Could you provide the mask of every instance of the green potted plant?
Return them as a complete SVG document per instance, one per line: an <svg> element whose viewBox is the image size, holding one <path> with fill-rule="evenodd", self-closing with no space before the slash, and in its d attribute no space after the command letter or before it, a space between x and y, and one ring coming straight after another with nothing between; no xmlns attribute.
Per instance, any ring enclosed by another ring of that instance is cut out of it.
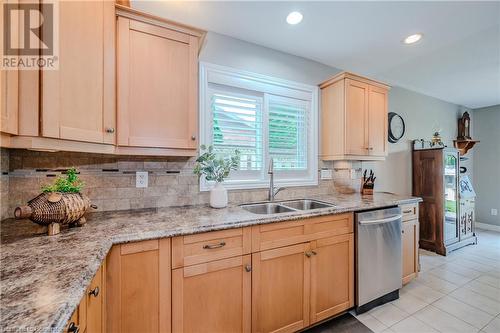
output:
<svg viewBox="0 0 500 333"><path fill-rule="evenodd" d="M218 156L214 151L213 146L202 145L200 148L200 156L197 158L194 173L199 177L204 176L207 181L211 182L215 182L215 186L210 190L210 206L214 208L223 208L227 206L228 200L227 190L222 183L229 175L231 170L235 170L238 168L240 160L240 152L236 149L233 155L225 157Z"/></svg>

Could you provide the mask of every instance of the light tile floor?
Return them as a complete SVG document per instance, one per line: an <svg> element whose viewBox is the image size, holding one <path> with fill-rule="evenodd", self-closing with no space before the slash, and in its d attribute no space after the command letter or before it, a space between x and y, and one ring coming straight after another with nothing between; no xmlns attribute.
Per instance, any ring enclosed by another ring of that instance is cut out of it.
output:
<svg viewBox="0 0 500 333"><path fill-rule="evenodd" d="M444 333L474 332L489 333L500 333L500 233L478 229L478 244L457 250L445 257L424 250L420 251L421 271L418 278L409 283L401 289L399 299L371 310L357 317L362 323L376 333L382 332L413 333L439 332Z"/></svg>

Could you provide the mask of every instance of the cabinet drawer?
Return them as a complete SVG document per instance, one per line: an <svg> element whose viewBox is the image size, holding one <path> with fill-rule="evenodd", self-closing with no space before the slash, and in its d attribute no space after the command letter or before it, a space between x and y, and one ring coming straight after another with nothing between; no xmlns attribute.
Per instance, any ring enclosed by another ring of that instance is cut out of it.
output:
<svg viewBox="0 0 500 333"><path fill-rule="evenodd" d="M256 252L309 241L316 239L351 233L353 232L353 213L324 216L288 222L254 226L252 228L252 251Z"/></svg>
<svg viewBox="0 0 500 333"><path fill-rule="evenodd" d="M407 221L411 220L418 219L418 203L414 203L416 204L410 204L400 205L403 217L402 218L403 221Z"/></svg>
<svg viewBox="0 0 500 333"><path fill-rule="evenodd" d="M181 236L173 238L172 243L172 266L175 268L214 261L215 260L239 256L250 253L251 247L251 228L238 228L227 230L217 231L185 236Z"/></svg>

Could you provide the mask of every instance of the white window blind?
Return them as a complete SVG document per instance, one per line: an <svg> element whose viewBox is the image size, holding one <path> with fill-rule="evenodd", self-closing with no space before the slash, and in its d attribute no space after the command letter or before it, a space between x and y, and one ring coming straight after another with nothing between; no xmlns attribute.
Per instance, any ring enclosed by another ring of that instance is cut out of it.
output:
<svg viewBox="0 0 500 333"><path fill-rule="evenodd" d="M213 93L211 97L212 121L212 144L216 152L222 155L228 155L233 153L236 148L240 151L241 157L239 170L261 170L263 163L262 113L262 104L259 99L246 96L242 97L235 94L231 94Z"/></svg>
<svg viewBox="0 0 500 333"><path fill-rule="evenodd" d="M274 168L278 170L307 170L308 150L307 134L308 128L308 117L306 105L303 101L291 99L281 99L271 98L269 104L268 138L269 156L274 158Z"/></svg>
<svg viewBox="0 0 500 333"><path fill-rule="evenodd" d="M267 172L270 158L274 159L275 183L280 186L316 185L318 176L317 123L318 108L317 101L317 87L304 85L267 77L261 75L239 71L220 66L200 63L200 144L213 145L216 153L222 156L232 154L235 149L239 149L241 158L238 170L231 172L230 176L225 182L225 186L230 189L243 188L258 188L267 187L269 180ZM201 178L200 185L202 190L207 190L212 186Z"/></svg>

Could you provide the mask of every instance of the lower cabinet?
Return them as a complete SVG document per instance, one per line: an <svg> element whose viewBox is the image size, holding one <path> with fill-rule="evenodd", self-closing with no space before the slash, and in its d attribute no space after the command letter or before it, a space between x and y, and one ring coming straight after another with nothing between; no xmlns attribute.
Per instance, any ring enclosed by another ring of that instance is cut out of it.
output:
<svg viewBox="0 0 500 333"><path fill-rule="evenodd" d="M402 222L402 258L403 266L402 270L403 274L402 279L402 283L406 284L416 277L418 273L419 264L418 257L418 243L419 239L418 234L418 229L419 227L418 220L411 220Z"/></svg>
<svg viewBox="0 0 500 333"><path fill-rule="evenodd" d="M354 243L352 214L340 214L332 216L295 221L293 226L288 222L272 224L264 228L260 226L203 233L166 239L144 241L113 246L106 262L106 332L221 332L295 332L347 310L354 305ZM95 325L87 319L87 332L99 332ZM87 317L91 316L92 312L87 306Z"/></svg>
<svg viewBox="0 0 500 333"><path fill-rule="evenodd" d="M337 314L354 306L354 234L346 234L338 236L316 240L312 242L311 273L311 312L310 324L320 321Z"/></svg>
<svg viewBox="0 0 500 333"><path fill-rule="evenodd" d="M153 240L117 245L112 248L107 260L107 271L106 278L109 288L107 294L106 306L107 310L107 332L171 332L171 291L170 238Z"/></svg>
<svg viewBox="0 0 500 333"><path fill-rule="evenodd" d="M102 333L106 332L106 311L105 307L106 291L106 283L105 279L106 271L106 264L103 264L98 271L92 280L87 290L78 307L74 312L65 329L65 332L70 333Z"/></svg>
<svg viewBox="0 0 500 333"><path fill-rule="evenodd" d="M252 332L293 332L340 313L354 305L354 240L353 233L320 239L305 243L259 252L252 255L253 266L252 285Z"/></svg>
<svg viewBox="0 0 500 333"><path fill-rule="evenodd" d="M251 255L245 255L176 269L172 270L172 326L173 332L221 332L250 332L251 322Z"/></svg>
<svg viewBox="0 0 500 333"><path fill-rule="evenodd" d="M294 332L309 325L310 267L311 263L306 254L310 252L310 243L304 243L260 252L252 254L253 269L252 280L252 332Z"/></svg>

